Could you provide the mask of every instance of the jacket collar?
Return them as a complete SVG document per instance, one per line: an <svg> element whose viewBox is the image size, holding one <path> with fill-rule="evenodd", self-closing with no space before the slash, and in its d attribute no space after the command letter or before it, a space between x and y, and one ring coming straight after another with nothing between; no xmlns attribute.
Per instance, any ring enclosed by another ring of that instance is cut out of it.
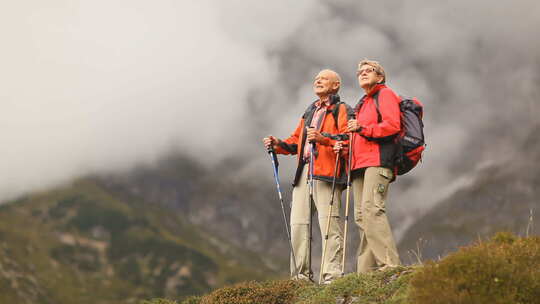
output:
<svg viewBox="0 0 540 304"><path fill-rule="evenodd" d="M384 84L378 84L376 85L375 85L373 89L368 93L370 94L367 94L367 97L371 97L382 89L388 87Z"/></svg>
<svg viewBox="0 0 540 304"><path fill-rule="evenodd" d="M332 94L331 96L330 94L329 102L324 105L327 106L329 106L328 107L337 103L340 101L340 96L337 94ZM314 105L317 109L318 108L321 106L321 100L319 99L320 100L315 101Z"/></svg>

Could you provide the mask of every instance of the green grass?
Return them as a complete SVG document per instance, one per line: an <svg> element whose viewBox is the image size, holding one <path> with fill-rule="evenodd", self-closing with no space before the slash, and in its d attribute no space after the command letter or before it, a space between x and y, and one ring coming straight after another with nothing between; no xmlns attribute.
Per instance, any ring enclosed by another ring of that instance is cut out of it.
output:
<svg viewBox="0 0 540 304"><path fill-rule="evenodd" d="M303 304L335 303L337 298L348 302L354 300L358 303L402 303L401 299L406 292L407 284L413 272L413 267L398 267L396 268L364 274L350 274L340 279L336 280L327 286L322 286L312 285L308 288L304 288L299 294L294 303Z"/></svg>

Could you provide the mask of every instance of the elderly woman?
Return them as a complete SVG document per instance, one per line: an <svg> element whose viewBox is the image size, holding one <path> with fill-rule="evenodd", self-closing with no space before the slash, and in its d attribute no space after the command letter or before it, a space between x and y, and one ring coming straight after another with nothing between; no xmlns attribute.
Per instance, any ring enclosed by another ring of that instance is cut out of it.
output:
<svg viewBox="0 0 540 304"><path fill-rule="evenodd" d="M354 209L355 221L361 230L361 240L357 260L357 272L360 273L399 265L400 261L392 233L386 213L386 200L388 192L389 183L395 179L395 159L398 148L395 139L400 131L400 110L399 106L400 98L389 88L385 84L386 77L384 69L377 61L363 60L358 64L357 75L358 81L365 94L355 108L356 118L348 121L347 131L353 133L352 140L351 175L354 197ZM341 149L342 143L337 143L334 148L336 152Z"/></svg>

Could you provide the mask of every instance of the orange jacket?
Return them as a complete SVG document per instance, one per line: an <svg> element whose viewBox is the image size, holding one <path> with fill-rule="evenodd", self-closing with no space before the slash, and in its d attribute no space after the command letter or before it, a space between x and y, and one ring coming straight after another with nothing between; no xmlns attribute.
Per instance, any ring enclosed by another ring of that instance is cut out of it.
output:
<svg viewBox="0 0 540 304"><path fill-rule="evenodd" d="M316 143L314 157L314 167L313 171L314 179L330 182L332 182L335 168L336 156L333 150L333 146L339 138L335 136L341 134L345 134L347 128L348 110L348 106L343 103L339 103L339 96L334 95L322 121L319 132L324 136L324 140ZM305 125L309 125L316 109L315 102L313 102L302 117L294 132L286 139L278 143L275 150L277 154L296 154L298 157L298 166L293 183L293 187L298 183L303 167L306 163L303 159L305 141L307 133ZM345 167L345 161L341 156L338 165L338 170L336 180L337 183L345 183L345 171L340 169ZM339 107L337 123L332 113L336 105Z"/></svg>

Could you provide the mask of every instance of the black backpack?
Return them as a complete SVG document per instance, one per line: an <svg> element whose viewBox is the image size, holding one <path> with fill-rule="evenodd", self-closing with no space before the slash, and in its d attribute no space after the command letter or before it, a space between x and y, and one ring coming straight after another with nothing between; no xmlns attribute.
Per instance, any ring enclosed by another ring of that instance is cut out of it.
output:
<svg viewBox="0 0 540 304"><path fill-rule="evenodd" d="M407 98L401 97L400 105L401 115L401 131L398 137L399 148L397 162L396 161L398 175L402 175L413 169L422 159L422 154L426 147L423 129L423 104L416 98Z"/></svg>

